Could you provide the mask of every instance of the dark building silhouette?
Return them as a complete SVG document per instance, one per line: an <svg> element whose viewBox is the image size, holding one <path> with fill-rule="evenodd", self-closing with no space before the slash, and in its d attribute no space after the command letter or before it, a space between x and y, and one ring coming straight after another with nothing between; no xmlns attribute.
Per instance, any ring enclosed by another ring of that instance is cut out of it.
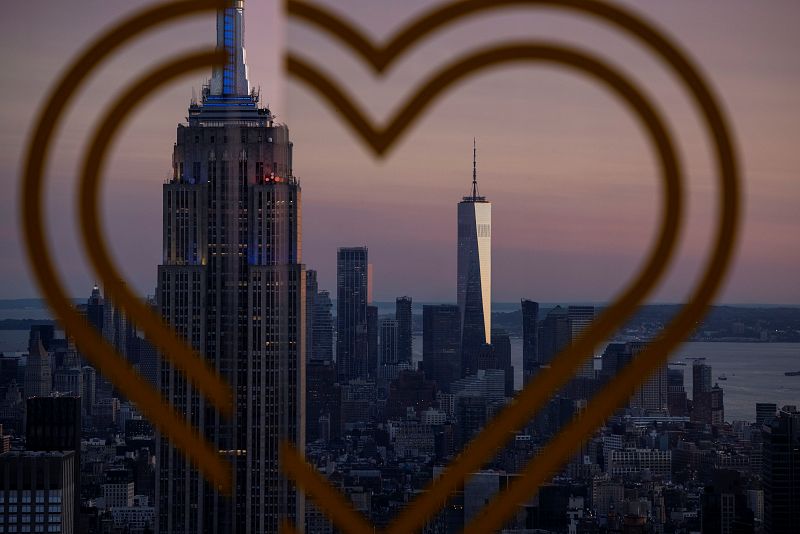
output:
<svg viewBox="0 0 800 534"><path fill-rule="evenodd" d="M344 382L357 378L366 378L368 374L368 316L368 251L366 247L355 247L353 248L339 248L337 256L337 330L336 353L339 381Z"/></svg>
<svg viewBox="0 0 800 534"><path fill-rule="evenodd" d="M306 383L307 405L306 430L306 438L308 443L321 439L330 439L339 435L340 423L340 389L336 379L336 368L333 362L321 360L312 360L307 364Z"/></svg>
<svg viewBox="0 0 800 534"><path fill-rule="evenodd" d="M539 360L541 364L549 364L556 355L570 344L572 339L572 330L570 318L567 309L557 306L549 312L541 322L539 332Z"/></svg>
<svg viewBox="0 0 800 534"><path fill-rule="evenodd" d="M18 503L16 512L4 511L3 523L5 532L57 532L61 534L77 534L76 501L80 501L78 492L79 482L75 477L77 460L73 451L11 451L0 455L0 495L3 495L6 503ZM36 504L41 508L37 513Z"/></svg>
<svg viewBox="0 0 800 534"><path fill-rule="evenodd" d="M432 406L436 401L436 386L434 382L426 378L422 371L408 371L400 371L398 378L390 383L386 410L387 418L400 418L405 419L409 408L413 409L418 416L424 410Z"/></svg>
<svg viewBox="0 0 800 534"><path fill-rule="evenodd" d="M692 369L692 411L691 415L692 421L708 424L712 424L712 399L711 395L712 387L712 371L711 366L705 364L703 359L698 359L693 362Z"/></svg>
<svg viewBox="0 0 800 534"><path fill-rule="evenodd" d="M333 362L333 338L334 328L332 310L332 304L328 290L320 290L317 295L314 304L314 311L312 340L311 351L311 359L328 362Z"/></svg>
<svg viewBox="0 0 800 534"><path fill-rule="evenodd" d="M764 495L764 530L766 534L788 534L796 531L800 522L800 414L794 406L785 406L774 418L768 419L762 428L763 447L762 452L762 480Z"/></svg>
<svg viewBox="0 0 800 534"><path fill-rule="evenodd" d="M493 329L491 336L491 347L494 354L495 365L497 369L502 369L505 373L505 395L510 397L514 395L514 368L511 364L511 341L508 332L502 329Z"/></svg>
<svg viewBox="0 0 800 534"><path fill-rule="evenodd" d="M74 508L72 516L76 522L80 509L80 500L77 495L80 479L81 437L81 398L77 396L60 396L58 397L36 397L27 399L26 408L26 450L49 452L60 451L64 452L71 451L74 455L72 464L74 470L71 479L76 482L76 496L74 500Z"/></svg>
<svg viewBox="0 0 800 534"><path fill-rule="evenodd" d="M307 360L313 359L313 341L316 301L319 289L318 286L317 271L310 269L306 271L305 314L305 318L306 330L305 334L306 342L306 356Z"/></svg>
<svg viewBox="0 0 800 534"><path fill-rule="evenodd" d="M762 425L766 423L769 419L775 417L777 411L777 407L776 403L756 403L756 417L755 421L757 425Z"/></svg>
<svg viewBox="0 0 800 534"><path fill-rule="evenodd" d="M523 386L535 374L541 362L539 356L539 303L522 298L521 302L523 343L522 347L523 357Z"/></svg>
<svg viewBox="0 0 800 534"><path fill-rule="evenodd" d="M667 382L668 410L670 415L682 417L688 415L688 404L687 395L684 384L684 373L683 369L674 369L670 368L667 375L668 383Z"/></svg>
<svg viewBox="0 0 800 534"><path fill-rule="evenodd" d="M423 310L423 368L427 377L436 383L438 388L445 392L450 392L450 383L461 378L460 329L460 313L458 307L453 305L424 305Z"/></svg>
<svg viewBox="0 0 800 534"><path fill-rule="evenodd" d="M99 287L95 285L87 302L86 309L86 316L89 323L93 325L98 332L102 334L105 320L104 304L104 300Z"/></svg>
<svg viewBox="0 0 800 534"><path fill-rule="evenodd" d="M378 342L379 334L378 311L377 306L368 305L367 310L367 374L371 377L375 377L377 372L379 348Z"/></svg>
<svg viewBox="0 0 800 534"><path fill-rule="evenodd" d="M701 497L701 526L703 534L752 534L754 530L754 513L748 509L746 493L740 473L732 470L716 470L711 473L711 484L707 486Z"/></svg>
<svg viewBox="0 0 800 534"><path fill-rule="evenodd" d="M398 355L398 361L412 364L412 324L413 320L412 313L412 301L411 297L405 296L396 299L396 304L395 319L398 325L397 349Z"/></svg>

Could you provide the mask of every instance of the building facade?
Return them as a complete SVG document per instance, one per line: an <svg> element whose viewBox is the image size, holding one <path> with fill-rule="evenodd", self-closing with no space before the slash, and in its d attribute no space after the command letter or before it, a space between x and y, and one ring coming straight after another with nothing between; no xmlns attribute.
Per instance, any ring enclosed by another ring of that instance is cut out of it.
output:
<svg viewBox="0 0 800 534"><path fill-rule="evenodd" d="M368 327L367 322L368 292L368 249L364 247L339 248L337 255L337 326L336 355L339 380L343 382L358 378L366 378L368 374Z"/></svg>
<svg viewBox="0 0 800 534"><path fill-rule="evenodd" d="M412 301L411 297L405 296L396 299L396 304L395 319L398 325L398 360L412 365L412 329L413 325L412 306Z"/></svg>
<svg viewBox="0 0 800 534"><path fill-rule="evenodd" d="M302 528L304 513L304 496L280 473L278 454L284 439L304 450L305 422L305 274L301 259L301 189L292 172L292 149L287 126L276 123L270 110L260 106L259 93L250 90L244 56L244 2L238 1L217 13L217 47L229 55L225 68L217 68L200 101L191 101L187 123L178 125L173 157L173 177L163 187L163 264L158 267L157 298L162 317L207 360L234 393L234 415L225 418L168 361L161 362L159 383L163 396L230 464L234 492L226 496L205 482L199 471L162 436L157 437L156 529L160 533L239 534L276 531L287 518Z"/></svg>
<svg viewBox="0 0 800 534"><path fill-rule="evenodd" d="M476 148L473 144L473 177L471 194L464 197L458 205L457 301L461 318L462 375L473 374L477 369L477 358L482 346L490 343L491 333L491 203L478 194L476 164Z"/></svg>

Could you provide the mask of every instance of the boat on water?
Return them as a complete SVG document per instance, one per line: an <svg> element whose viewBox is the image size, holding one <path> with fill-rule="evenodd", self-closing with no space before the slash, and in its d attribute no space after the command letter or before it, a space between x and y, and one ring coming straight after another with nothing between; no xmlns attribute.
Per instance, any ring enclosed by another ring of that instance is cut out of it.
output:
<svg viewBox="0 0 800 534"><path fill-rule="evenodd" d="M722 381L726 381L727 380L727 376L723 373L718 378L718 380Z"/></svg>
<svg viewBox="0 0 800 534"><path fill-rule="evenodd" d="M790 371L788 372L784 372L785 376L800 376L800 371Z"/></svg>

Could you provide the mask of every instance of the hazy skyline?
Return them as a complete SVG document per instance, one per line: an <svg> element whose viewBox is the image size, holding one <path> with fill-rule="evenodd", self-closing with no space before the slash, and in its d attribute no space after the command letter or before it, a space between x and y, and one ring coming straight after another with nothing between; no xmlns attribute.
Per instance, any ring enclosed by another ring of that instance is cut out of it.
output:
<svg viewBox="0 0 800 534"><path fill-rule="evenodd" d="M383 161L376 160L331 111L303 86L293 81L282 87L277 71L278 45L285 32L289 48L313 60L347 87L375 117L385 118L422 79L459 56L492 43L524 38L551 39L590 49L630 74L658 101L677 137L690 184L689 211L680 257L652 301L681 301L689 291L709 246L716 194L705 135L684 92L654 59L625 38L594 22L540 10L507 9L488 17L470 19L444 30L415 48L381 79L329 38L296 23L276 28L274 4L247 0L246 39L250 76L281 121L287 122L295 145L294 169L303 187L303 261L319 272L320 288L335 290L336 247L367 245L374 268L376 301L406 294L418 299L455 301L456 204L470 189L472 137L478 137L478 175L481 192L493 202L493 300L514 301L524 297L545 301L602 301L612 296L637 268L659 217L659 186L652 153L633 118L615 99L581 75L538 65L493 69L470 79L430 107ZM796 271L800 262L799 170L800 166L800 60L794 52L800 3L735 2L674 3L638 2L629 4L680 41L705 71L724 103L736 134L745 183L745 215L738 256L721 303L800 303ZM35 113L58 73L103 27L148 2L91 0L78 3L33 1L8 7L0 39L4 67L0 79L4 98L0 131L0 178L5 191L0 208L0 299L36 296L20 241L18 199L20 157ZM161 252L161 183L170 172L175 126L184 119L191 94L210 74L186 78L147 102L119 139L104 184L105 233L129 282L143 294L152 293ZM212 14L148 36L116 57L90 81L61 130L47 178L50 235L64 280L75 296L87 296L96 277L86 264L74 230L74 191L77 159L98 116L120 89L161 60L214 41ZM416 0L400 3L365 1L325 2L381 40L435 3Z"/></svg>

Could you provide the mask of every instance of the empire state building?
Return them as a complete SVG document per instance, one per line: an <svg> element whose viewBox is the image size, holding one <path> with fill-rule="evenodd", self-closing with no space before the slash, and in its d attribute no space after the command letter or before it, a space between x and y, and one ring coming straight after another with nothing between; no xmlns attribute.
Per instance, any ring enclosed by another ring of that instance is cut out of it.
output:
<svg viewBox="0 0 800 534"><path fill-rule="evenodd" d="M165 437L157 438L157 533L251 534L277 531L286 518L303 529L304 505L302 494L280 474L278 459L279 445L287 439L304 451L305 431L305 271L301 261L301 188L292 173L292 146L286 125L276 123L270 110L260 105L258 94L249 87L244 46L244 1L237 1L217 14L217 47L228 54L226 65L215 70L199 101L191 101L187 123L178 125L173 155L173 177L163 188L163 263L158 267L157 299L163 318L198 351L229 385L234 394L235 414L223 417L179 372L162 361L158 380L163 396L230 464L233 492L229 495L218 493Z"/></svg>

